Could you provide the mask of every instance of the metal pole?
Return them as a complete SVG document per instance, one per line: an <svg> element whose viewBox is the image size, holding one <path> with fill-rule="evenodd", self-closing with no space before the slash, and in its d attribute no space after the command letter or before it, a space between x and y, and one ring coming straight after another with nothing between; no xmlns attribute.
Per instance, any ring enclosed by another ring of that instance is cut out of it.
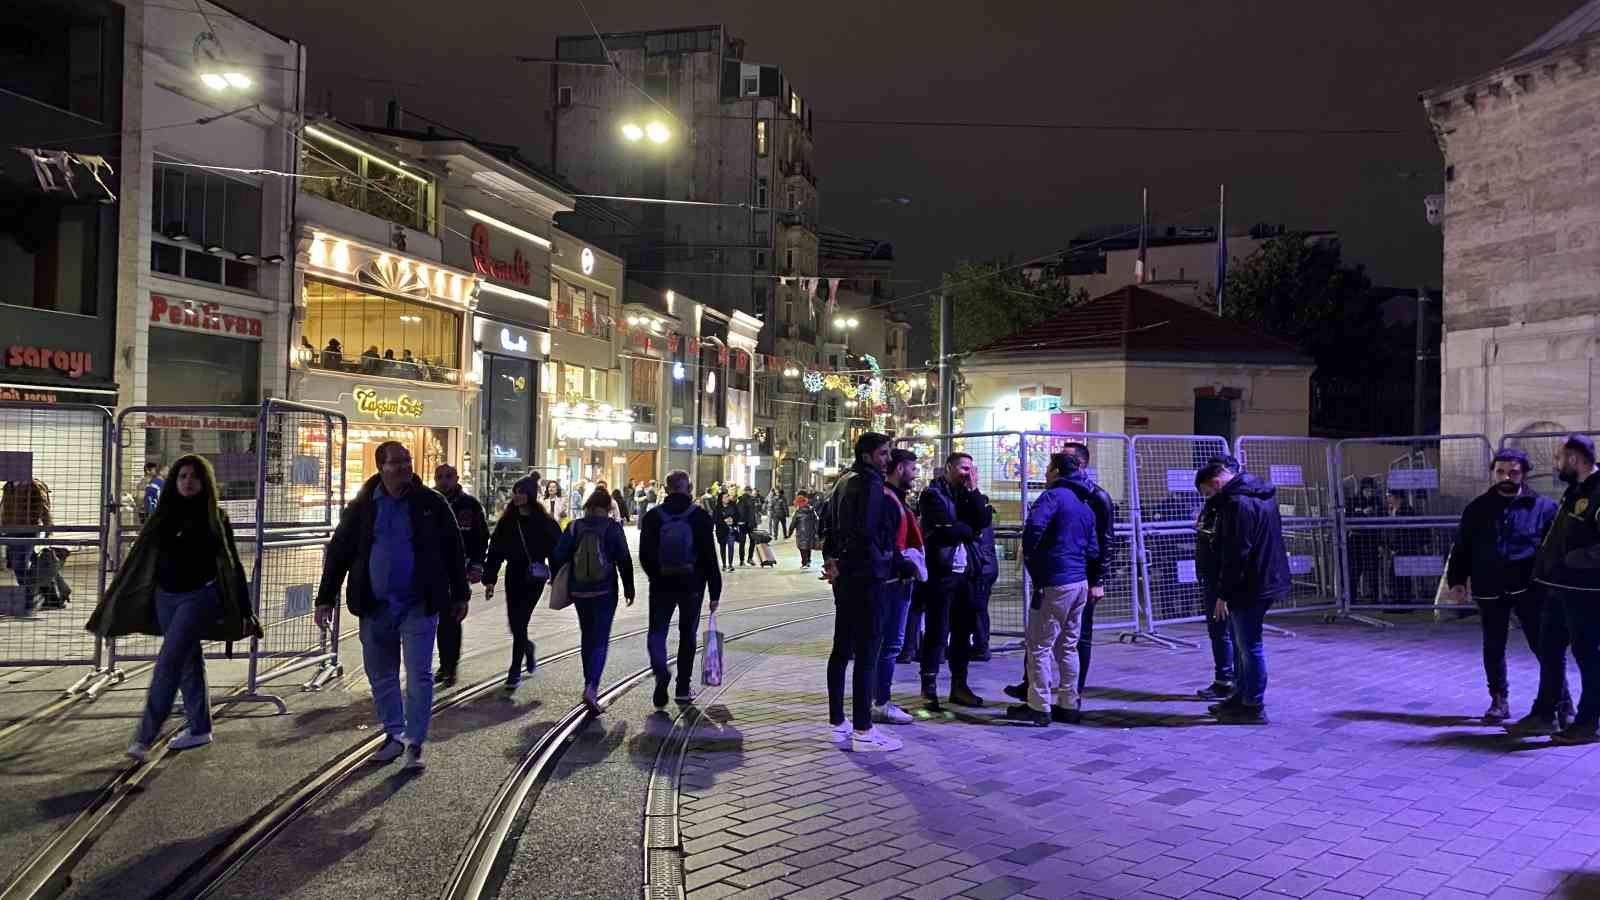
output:
<svg viewBox="0 0 1600 900"><path fill-rule="evenodd" d="M1420 285L1417 290L1416 315L1412 434L1421 435L1424 431L1423 400L1425 395L1423 382L1427 352L1426 288Z"/></svg>
<svg viewBox="0 0 1600 900"><path fill-rule="evenodd" d="M939 394L940 408L941 460L952 452L951 435L954 429L954 372L952 364L953 344L953 298L947 291L939 296L940 321L939 328Z"/></svg>

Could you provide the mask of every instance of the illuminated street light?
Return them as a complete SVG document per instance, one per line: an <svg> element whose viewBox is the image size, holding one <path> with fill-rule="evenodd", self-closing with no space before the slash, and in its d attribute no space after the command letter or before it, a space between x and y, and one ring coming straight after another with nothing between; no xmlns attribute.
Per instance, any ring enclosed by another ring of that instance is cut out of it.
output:
<svg viewBox="0 0 1600 900"><path fill-rule="evenodd" d="M646 129L646 133L649 139L652 143L659 144L665 143L670 137L670 132L666 125L660 122L651 122Z"/></svg>
<svg viewBox="0 0 1600 900"><path fill-rule="evenodd" d="M645 131L635 123L629 122L622 125L622 134L629 142L637 142L645 137Z"/></svg>
<svg viewBox="0 0 1600 900"><path fill-rule="evenodd" d="M230 88L243 90L251 87L252 81L249 77L241 73L232 71L220 73L202 73L199 78L209 88L220 91Z"/></svg>
<svg viewBox="0 0 1600 900"><path fill-rule="evenodd" d="M858 319L854 317L849 317L845 323L846 327L852 329L858 327L859 323Z"/></svg>

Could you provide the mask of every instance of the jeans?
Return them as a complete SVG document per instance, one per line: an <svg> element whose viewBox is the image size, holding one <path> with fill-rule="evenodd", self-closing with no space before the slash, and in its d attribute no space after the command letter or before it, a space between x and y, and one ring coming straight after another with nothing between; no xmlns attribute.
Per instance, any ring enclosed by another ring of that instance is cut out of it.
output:
<svg viewBox="0 0 1600 900"><path fill-rule="evenodd" d="M1509 690L1506 659L1510 621L1514 613L1522 629L1529 647L1537 658L1539 645L1540 596L1536 588L1530 588L1520 593L1490 598L1474 598L1479 608L1483 637L1483 660L1489 694L1494 695L1508 694Z"/></svg>
<svg viewBox="0 0 1600 900"><path fill-rule="evenodd" d="M853 659L851 724L856 731L870 730L875 671L881 647L885 606L884 585L871 579L841 577L835 581L834 591L836 605L835 628L827 669L827 678L830 724L837 725L845 721L843 698L845 669Z"/></svg>
<svg viewBox="0 0 1600 900"><path fill-rule="evenodd" d="M1231 626L1228 619L1215 619L1215 606L1214 602L1206 609L1206 622L1214 666L1214 682L1220 684L1233 685L1242 666L1239 662Z"/></svg>
<svg viewBox="0 0 1600 900"><path fill-rule="evenodd" d="M33 570L32 563L35 544L10 544L5 547L6 564L15 574L17 584L24 589L27 602L31 605L33 598Z"/></svg>
<svg viewBox="0 0 1600 900"><path fill-rule="evenodd" d="M884 613L883 634L876 672L876 689L873 701L879 706L890 701L897 657L904 645L907 619L915 581L892 581L883 585L884 601Z"/></svg>
<svg viewBox="0 0 1600 900"><path fill-rule="evenodd" d="M1539 617L1537 655L1540 666L1539 686L1531 713L1542 716L1554 716L1559 712L1571 713L1573 707L1566 676L1566 654L1572 643L1565 610L1560 592L1552 588L1542 588Z"/></svg>
<svg viewBox="0 0 1600 900"><path fill-rule="evenodd" d="M437 631L437 639L439 662L438 670L445 674L454 675L460 660L462 645L462 623L455 620L452 615L440 615Z"/></svg>
<svg viewBox="0 0 1600 900"><path fill-rule="evenodd" d="M1082 694L1086 686L1088 672L1092 655L1092 644L1096 599L1090 596L1082 610L1079 634L1076 649L1078 667L1077 680L1077 693Z"/></svg>
<svg viewBox="0 0 1600 900"><path fill-rule="evenodd" d="M785 539L789 536L788 519L780 515L769 516L769 530L774 540L779 540L781 531L781 538Z"/></svg>
<svg viewBox="0 0 1600 900"><path fill-rule="evenodd" d="M971 597L972 585L965 573L945 576L927 583L924 593L924 632L920 664L922 676L937 675L948 651L949 669L955 683L964 683L967 676L973 635L976 625L976 616Z"/></svg>
<svg viewBox="0 0 1600 900"><path fill-rule="evenodd" d="M177 693L181 687L190 733L198 735L211 733L212 725L200 634L206 622L214 617L221 602L215 583L194 591L171 593L158 589L155 594L158 619L164 636L147 694L145 709L136 736L137 743L152 744L171 711Z"/></svg>
<svg viewBox="0 0 1600 900"><path fill-rule="evenodd" d="M1038 608L1031 610L1027 624L1027 641L1028 703L1031 709L1042 713L1051 704L1070 710L1079 708L1077 648L1083 610L1088 600L1088 582L1080 581L1070 584L1036 588L1043 595Z"/></svg>
<svg viewBox="0 0 1600 900"><path fill-rule="evenodd" d="M527 629L534 608L543 591L545 582L542 578L528 582L521 596L514 596L508 587L505 600L510 634L512 638L512 655L509 673L515 675L521 671L527 657L533 654L533 646L527 634ZM459 655L459 643L456 649ZM443 642L441 638L441 655Z"/></svg>
<svg viewBox="0 0 1600 900"><path fill-rule="evenodd" d="M1549 597L1561 604L1570 640L1572 652L1580 673L1581 691L1573 724L1591 729L1600 724L1600 608L1595 597L1590 593L1552 590Z"/></svg>
<svg viewBox="0 0 1600 900"><path fill-rule="evenodd" d="M433 697L432 661L439 616L427 614L423 603L416 602L398 612L381 600L361 619L360 628L364 665L376 708L388 736L418 746L427 740ZM400 686L400 669L403 660L407 677L403 699Z"/></svg>
<svg viewBox="0 0 1600 900"><path fill-rule="evenodd" d="M687 695L693 683L693 668L697 645L697 636L704 593L703 588L692 592L672 591L658 591L652 588L648 598L649 627L647 645L651 668L658 681L667 679L669 675L667 639L674 610L679 614L679 641L677 659L676 694Z"/></svg>
<svg viewBox="0 0 1600 900"><path fill-rule="evenodd" d="M581 635L580 644L585 685L598 688L606 662L610 635L619 599L615 593L602 597L574 601L573 606L577 612Z"/></svg>
<svg viewBox="0 0 1600 900"><path fill-rule="evenodd" d="M972 586L972 600L974 611L974 631L972 644L975 649L987 652L990 648L991 624L989 606L994 584L996 579L980 576L979 581Z"/></svg>
<svg viewBox="0 0 1600 900"><path fill-rule="evenodd" d="M1228 607L1228 616L1239 667L1234 696L1246 706L1263 706L1268 677L1263 637L1264 619L1271 603L1259 603L1249 607Z"/></svg>
<svg viewBox="0 0 1600 900"><path fill-rule="evenodd" d="M731 537L720 543L722 559L724 568L731 568L734 564L734 560L733 553L735 544Z"/></svg>

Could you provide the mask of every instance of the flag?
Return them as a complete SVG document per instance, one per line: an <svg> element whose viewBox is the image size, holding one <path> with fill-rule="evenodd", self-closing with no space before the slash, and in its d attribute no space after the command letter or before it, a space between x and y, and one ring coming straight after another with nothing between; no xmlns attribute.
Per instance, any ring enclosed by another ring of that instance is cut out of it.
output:
<svg viewBox="0 0 1600 900"><path fill-rule="evenodd" d="M1148 209L1148 189L1144 189L1143 195L1141 224L1139 230L1138 252L1135 269L1135 284L1144 284L1147 277L1147 251L1149 220Z"/></svg>
<svg viewBox="0 0 1600 900"><path fill-rule="evenodd" d="M831 316L836 308L837 295L842 278L830 278L828 281L828 305L827 312Z"/></svg>

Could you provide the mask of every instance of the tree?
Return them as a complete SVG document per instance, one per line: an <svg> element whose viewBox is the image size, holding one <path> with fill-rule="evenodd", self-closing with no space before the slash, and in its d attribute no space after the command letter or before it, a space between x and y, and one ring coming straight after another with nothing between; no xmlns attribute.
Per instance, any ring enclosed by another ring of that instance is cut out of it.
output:
<svg viewBox="0 0 1600 900"><path fill-rule="evenodd" d="M940 290L951 297L954 316L953 336L956 352L969 351L1058 315L1070 306L1087 299L1087 291L1081 287L1074 293L1065 274L1047 267L1037 276L1027 274L1010 259L996 259L980 262L961 261L954 270L944 274ZM939 324L939 308L936 302L930 311L931 337L936 349Z"/></svg>
<svg viewBox="0 0 1600 900"><path fill-rule="evenodd" d="M1248 258L1227 273L1223 314L1263 332L1293 342L1316 360L1320 374L1371 372L1375 354L1392 342L1370 304L1371 282L1361 266L1345 266L1338 242L1308 241L1305 236L1291 234L1269 240Z"/></svg>

